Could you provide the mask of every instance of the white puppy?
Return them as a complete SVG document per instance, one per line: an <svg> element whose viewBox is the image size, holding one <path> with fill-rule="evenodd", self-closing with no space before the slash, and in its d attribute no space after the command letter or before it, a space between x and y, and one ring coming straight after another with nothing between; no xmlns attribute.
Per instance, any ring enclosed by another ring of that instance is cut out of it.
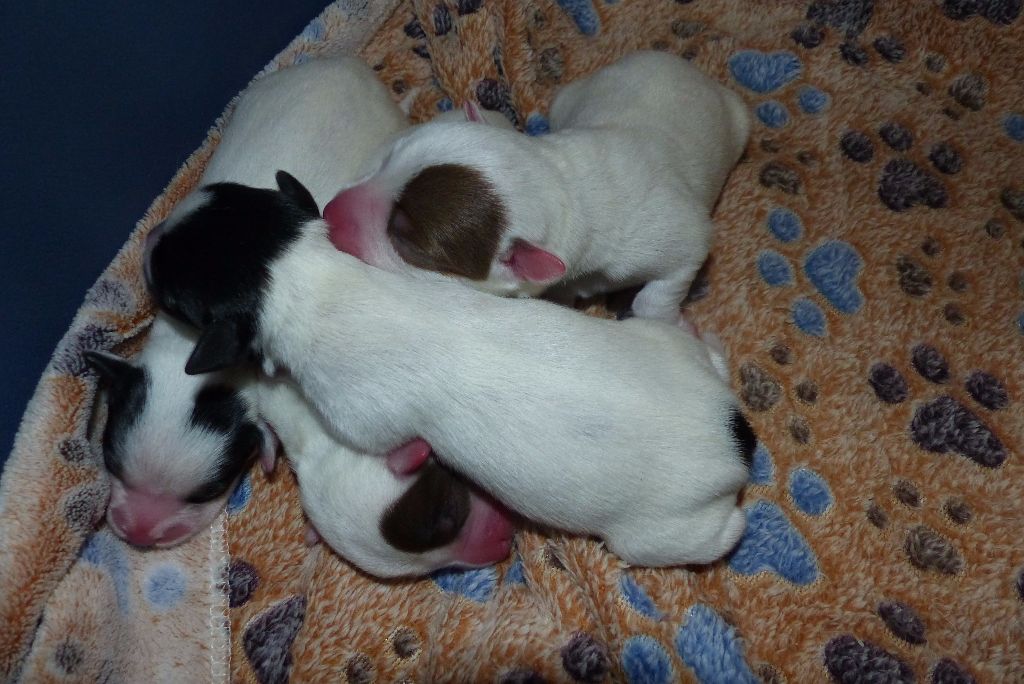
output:
<svg viewBox="0 0 1024 684"><path fill-rule="evenodd" d="M715 372L704 344L670 324L640 319L619 323L597 319L542 301L502 299L439 279L414 280L371 267L331 246L313 198L293 177L280 173L280 192L226 184L209 189L204 203L172 222L149 253L149 285L160 306L203 330L186 370L204 372L258 358L268 370L286 368L338 436L355 450L382 454L419 437L432 444L441 460L523 515L556 527L599 536L627 562L653 566L708 562L723 556L741 536L745 522L736 495L745 482L755 438L726 382ZM210 220L235 212L252 217L245 223L228 221L209 231Z"/></svg>
<svg viewBox="0 0 1024 684"><path fill-rule="evenodd" d="M447 566L472 567L491 564L506 558L512 546L513 528L508 516L448 470L431 461L412 475L402 476L391 472L383 455L354 452L329 434L321 419L290 380L279 378L261 381L254 387L260 414L271 424L283 445L298 478L300 496L304 510L322 539L343 557L366 572L383 577L423 575Z"/></svg>
<svg viewBox="0 0 1024 684"><path fill-rule="evenodd" d="M369 263L391 270L414 271L414 267L456 276L483 290L504 295L533 296L556 284L583 296L646 282L632 306L637 316L675 320L688 287L709 251L712 227L710 216L727 176L744 149L750 131L749 114L741 99L681 58L659 52L637 52L559 91L551 111L552 134L535 138L470 122L444 122L418 127L397 138L371 175L337 195L324 210L335 246Z"/></svg>

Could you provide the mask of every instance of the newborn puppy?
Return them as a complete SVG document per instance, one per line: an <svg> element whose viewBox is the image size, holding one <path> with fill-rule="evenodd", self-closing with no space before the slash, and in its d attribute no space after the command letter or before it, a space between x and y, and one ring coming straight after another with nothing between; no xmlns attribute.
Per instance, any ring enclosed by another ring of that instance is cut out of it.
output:
<svg viewBox="0 0 1024 684"><path fill-rule="evenodd" d="M279 192L224 183L209 189L207 202L171 222L148 255L149 286L161 308L203 330L185 370L199 374L258 358L268 372L285 367L331 428L351 449L382 454L418 438L426 439L443 462L528 518L571 531L596 535L628 563L654 566L710 562L724 555L741 536L745 520L736 498L747 477L754 436L728 386L716 372L703 343L670 324L638 318L619 323L586 316L543 301L502 299L440 279L414 280L367 265L332 247L312 196L293 177L279 173ZM207 231L212 217L236 211L246 217Z"/></svg>
<svg viewBox="0 0 1024 684"><path fill-rule="evenodd" d="M289 379L272 379L259 382L254 389L260 412L276 432L297 475L302 506L322 539L343 557L366 572L383 577L423 575L447 566L472 567L492 564L505 558L510 551L514 529L508 517L487 498L469 487L465 481L431 459L413 475L399 476L390 471L384 455L353 452L330 435L322 420Z"/></svg>
<svg viewBox="0 0 1024 684"><path fill-rule="evenodd" d="M660 52L636 52L559 91L549 116L553 133L535 138L479 124L470 109L467 122L426 124L396 138L372 175L337 195L324 210L334 245L370 264L397 271L424 269L462 278L480 289L501 295L534 296L556 284L572 293L585 296L644 283L632 306L637 316L675 321L687 289L708 253L712 228L710 216L727 176L741 155L749 134L749 115L741 99L683 59Z"/></svg>
<svg viewBox="0 0 1024 684"><path fill-rule="evenodd" d="M271 434L262 425L249 398L238 390L241 374L216 373L205 376L187 376L182 366L196 340L196 333L182 323L158 314L146 344L134 364L109 353L85 352L85 360L100 376L106 389L107 417L103 438L104 463L110 476L111 496L106 519L114 533L139 547L165 547L181 543L208 526L220 512L240 478L261 453L272 465L275 445Z"/></svg>

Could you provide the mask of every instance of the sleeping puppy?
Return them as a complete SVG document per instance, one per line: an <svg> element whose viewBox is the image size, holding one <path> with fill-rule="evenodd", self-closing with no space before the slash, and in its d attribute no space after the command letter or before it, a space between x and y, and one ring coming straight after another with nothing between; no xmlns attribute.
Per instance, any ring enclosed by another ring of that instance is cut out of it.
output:
<svg viewBox="0 0 1024 684"><path fill-rule="evenodd" d="M272 464L275 446L271 433L259 422L252 402L237 389L244 373L216 373L201 377L185 375L181 365L193 346L197 335L184 324L158 314L142 352L133 363L108 353L85 352L85 360L99 375L106 389L107 417L103 437L103 461L110 476L111 496L106 519L115 534L139 547L165 547L179 544L209 526L224 506L239 479L262 454L265 464Z"/></svg>
<svg viewBox="0 0 1024 684"><path fill-rule="evenodd" d="M687 289L708 253L712 228L710 216L727 176L741 155L749 134L749 116L741 99L680 58L659 52L636 52L559 91L549 116L553 133L535 138L479 124L474 110L467 109L468 122L427 124L397 137L371 175L337 195L324 210L334 245L370 264L406 273L421 269L456 276L481 289L501 295L534 296L554 286L584 296L644 283L632 306L636 316L675 320Z"/></svg>
<svg viewBox="0 0 1024 684"><path fill-rule="evenodd" d="M730 389L714 369L704 344L670 324L638 318L620 323L585 316L544 301L502 299L440 279L417 280L375 268L333 248L312 195L283 171L276 191L225 183L207 189L206 202L172 221L148 254L148 284L160 307L203 331L185 369L190 373L208 372L254 360L269 373L285 368L336 435L357 452L384 453L420 437L433 446L440 460L525 517L556 527L598 536L627 563L652 566L710 562L724 555L740 538L745 521L736 496L745 482L755 438ZM229 212L244 218L210 228L212 220Z"/></svg>
<svg viewBox="0 0 1024 684"><path fill-rule="evenodd" d="M260 412L279 436L298 479L302 506L320 537L340 555L368 573L382 577L423 575L444 567L474 567L492 564L505 558L510 552L514 529L507 515L489 499L430 458L414 475L397 475L390 470L384 455L359 453L346 447L330 434L322 420L289 379L275 378L257 382L255 392Z"/></svg>
<svg viewBox="0 0 1024 684"><path fill-rule="evenodd" d="M268 421L282 441L298 477L303 508L322 537L339 554L364 571L382 577L424 575L443 567L488 565L505 558L510 550L513 528L505 514L450 471L430 461L413 475L395 475L382 455L357 454L329 436L305 400L286 380L260 381L246 373L213 373L201 376L186 375L183 367L199 336L190 327L158 313L146 344L136 361L129 362L110 354L88 352L86 358L106 382L108 409L102 449L113 492L106 517L113 532L139 547L165 547L182 543L214 521L242 476L260 455L265 472L273 471L276 440L264 421Z"/></svg>

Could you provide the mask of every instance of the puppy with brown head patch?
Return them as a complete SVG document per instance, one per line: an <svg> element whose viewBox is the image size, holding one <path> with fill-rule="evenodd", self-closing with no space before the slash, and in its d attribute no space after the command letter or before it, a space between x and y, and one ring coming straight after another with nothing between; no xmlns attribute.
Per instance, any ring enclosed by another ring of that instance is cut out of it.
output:
<svg viewBox="0 0 1024 684"><path fill-rule="evenodd" d="M467 121L429 123L399 136L381 156L380 166L361 182L339 193L323 210L335 246L375 266L409 272L424 270L457 277L480 289L503 295L534 296L557 284L583 296L644 283L632 307L638 316L675 320L689 284L708 254L712 232L711 213L726 179L745 147L750 127L749 115L741 99L682 59L660 52L637 52L559 91L550 114L552 134L534 138L481 124L478 110L467 107Z"/></svg>
<svg viewBox="0 0 1024 684"><path fill-rule="evenodd" d="M286 378L264 379L255 388L255 400L260 412L279 437L298 480L301 505L321 538L344 558L365 571L380 577L418 576L446 567L476 567L496 563L509 555L515 528L504 509L432 458L409 474L394 473L383 455L354 452L337 439L294 384Z"/></svg>

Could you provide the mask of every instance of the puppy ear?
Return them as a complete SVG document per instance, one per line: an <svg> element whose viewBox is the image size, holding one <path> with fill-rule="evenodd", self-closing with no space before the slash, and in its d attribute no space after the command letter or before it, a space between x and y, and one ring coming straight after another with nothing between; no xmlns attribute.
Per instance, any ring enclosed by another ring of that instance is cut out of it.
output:
<svg viewBox="0 0 1024 684"><path fill-rule="evenodd" d="M467 100L463 104L462 108L468 122L488 124L489 123L487 119L479 105L471 100Z"/></svg>
<svg viewBox="0 0 1024 684"><path fill-rule="evenodd" d="M301 208L319 217L320 217L320 211L310 191L293 176L284 170L278 170L275 177L280 191L291 199L296 204Z"/></svg>
<svg viewBox="0 0 1024 684"><path fill-rule="evenodd" d="M135 370L134 366L120 357L110 353L90 350L83 352L83 358L87 365L98 374L103 381L111 385L115 385L120 381L127 379Z"/></svg>
<svg viewBox="0 0 1024 684"><path fill-rule="evenodd" d="M554 254L524 240L514 240L507 257L503 261L519 279L534 282L553 282L564 276L566 269L564 262Z"/></svg>
<svg viewBox="0 0 1024 684"><path fill-rule="evenodd" d="M203 330L195 347L185 366L185 372L189 375L197 375L219 370L240 364L246 360L253 335L249 328L235 319L223 319L212 323Z"/></svg>
<svg viewBox="0 0 1024 684"><path fill-rule="evenodd" d="M388 468L396 475L402 476L414 473L421 469L428 459L432 451L430 444L421 438L417 438L391 451L386 457Z"/></svg>

